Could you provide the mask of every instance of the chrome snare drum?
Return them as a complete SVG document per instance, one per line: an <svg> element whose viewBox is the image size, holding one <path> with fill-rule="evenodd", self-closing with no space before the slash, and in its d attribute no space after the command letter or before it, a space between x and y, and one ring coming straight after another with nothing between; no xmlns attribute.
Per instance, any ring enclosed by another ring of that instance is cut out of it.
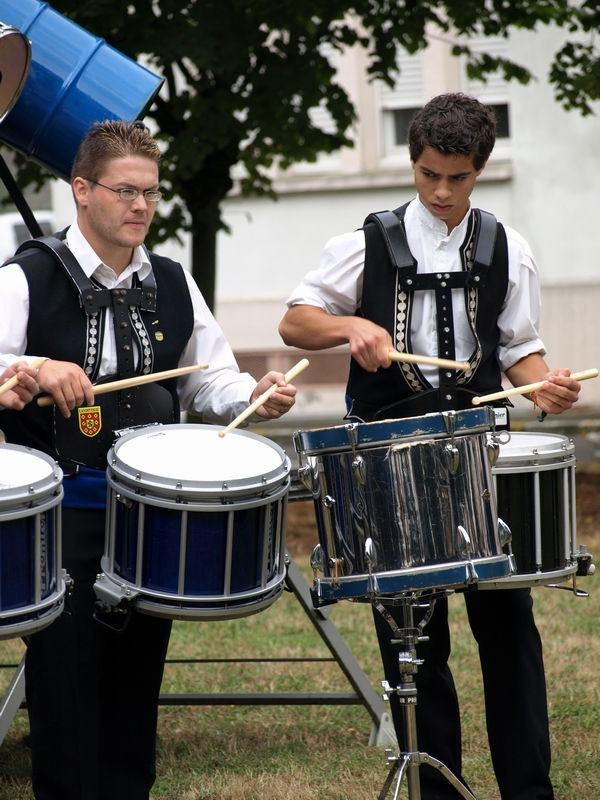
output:
<svg viewBox="0 0 600 800"><path fill-rule="evenodd" d="M494 424L493 410L484 408L404 419L343 426L294 434L300 464L299 475L313 493L320 540L310 560L315 570L315 594L322 600L388 595L444 587L462 586L510 574L511 564L499 535L490 464L490 449L495 456L498 448L487 440L487 433ZM316 576L318 570L325 575L321 579Z"/></svg>
<svg viewBox="0 0 600 800"><path fill-rule="evenodd" d="M567 580L578 568L576 537L575 464L575 446L566 436L537 432L513 432L509 441L500 445L498 460L492 470L497 496L498 515L510 528L512 535L512 549L516 563L516 573L490 585L480 584L479 589L543 585Z"/></svg>
<svg viewBox="0 0 600 800"><path fill-rule="evenodd" d="M95 591L99 599L113 608L122 608L131 602L138 610L160 617L191 620L216 620L247 616L267 608L282 594L285 575L285 526L291 462L278 445L261 436L236 429L219 439L219 426L178 424L150 426L127 432L115 442L108 455L108 499L107 536L102 575L96 580Z"/></svg>
<svg viewBox="0 0 600 800"><path fill-rule="evenodd" d="M43 453L24 446L2 443L0 447L0 639L25 636L49 625L62 611L64 606L65 582L61 567L61 525L60 504L63 496L62 471L51 457Z"/></svg>

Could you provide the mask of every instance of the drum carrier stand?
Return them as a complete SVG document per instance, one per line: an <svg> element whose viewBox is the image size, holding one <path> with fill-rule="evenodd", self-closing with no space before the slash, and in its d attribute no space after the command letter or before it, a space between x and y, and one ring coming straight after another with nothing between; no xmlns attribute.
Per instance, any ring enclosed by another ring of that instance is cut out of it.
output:
<svg viewBox="0 0 600 800"><path fill-rule="evenodd" d="M399 658L400 683L394 687L385 680L381 682L385 692L384 699L389 699L390 694L396 694L402 709L406 750L396 755L390 755L391 751L386 748L390 770L377 800L385 800L392 785L396 779L392 800L398 800L401 785L405 774L407 779L408 800L421 800L419 767L423 764L436 768L466 800L477 800L474 796L455 774L443 763L429 754L418 750L416 718L417 690L414 677L424 660L416 658L416 645L420 642L427 641L429 637L423 635L423 630L433 613L437 597L446 596L450 592L441 590L422 597L415 594L395 598L394 604L402 607L404 627L400 629L379 598L371 598L371 604L384 618L392 629L395 637L390 643L400 645ZM413 610L415 606L429 608L419 625L415 626Z"/></svg>

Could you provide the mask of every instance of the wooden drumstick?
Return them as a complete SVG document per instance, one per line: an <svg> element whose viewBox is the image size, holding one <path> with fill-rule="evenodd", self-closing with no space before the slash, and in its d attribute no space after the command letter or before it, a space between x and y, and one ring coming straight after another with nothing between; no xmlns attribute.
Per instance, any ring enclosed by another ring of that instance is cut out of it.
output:
<svg viewBox="0 0 600 800"><path fill-rule="evenodd" d="M160 372L128 378L93 386L94 394L99 395L144 384L163 380L183 375L203 369L207 369L209 365L207 363L185 367L177 368ZM38 398L38 405L44 407L49 406L54 404L54 399L50 394L42 397Z"/></svg>
<svg viewBox="0 0 600 800"><path fill-rule="evenodd" d="M18 376L16 375L0 386L0 395L1 395L13 388L18 384ZM33 369L38 369L42 365L45 360L45 357L38 357L28 364L29 367Z"/></svg>
<svg viewBox="0 0 600 800"><path fill-rule="evenodd" d="M516 395L525 394L540 390L547 381L538 382L513 388L507 390L482 396L475 397L471 400L473 405L479 405L486 402L504 398ZM570 377L577 381L581 381L597 377L599 373L597 369L591 369L578 373L573 373Z"/></svg>
<svg viewBox="0 0 600 800"><path fill-rule="evenodd" d="M244 411L223 429L218 434L219 438L223 438L230 431L237 426L257 409L264 404L275 391L279 388L277 384L274 384L261 395ZM284 375L287 384L297 375L307 367L308 367L310 362L306 359L302 359Z"/></svg>
<svg viewBox="0 0 600 800"><path fill-rule="evenodd" d="M388 353L390 360L394 361L410 363L421 363L439 367L463 371L470 369L470 364L467 362L462 362L434 357L405 353L394 350L389 350Z"/></svg>

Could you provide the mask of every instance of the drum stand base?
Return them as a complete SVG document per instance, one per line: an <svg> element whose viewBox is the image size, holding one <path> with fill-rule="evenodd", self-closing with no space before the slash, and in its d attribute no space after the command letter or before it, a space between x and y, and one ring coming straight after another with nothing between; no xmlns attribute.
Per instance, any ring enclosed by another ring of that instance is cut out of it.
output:
<svg viewBox="0 0 600 800"><path fill-rule="evenodd" d="M415 595L399 598L399 602L403 610L404 628L399 628L385 607L376 597L371 600L372 604L384 617L394 632L392 643L400 645L399 659L400 679L398 686L392 688L386 680L382 682L387 698L392 694L397 694L402 710L406 749L397 756L387 756L390 768L387 778L377 800L385 800L395 780L392 800L398 800L400 790L403 779L406 774L409 800L421 800L419 768L423 763L438 770L465 800L477 800L460 780L444 763L424 752L418 751L416 717L417 691L414 677L422 660L416 659L416 646L418 642L428 640L421 632L431 617L435 603L435 597L430 597L427 603L429 610L418 627L414 626L413 608L415 604L422 605L421 601Z"/></svg>

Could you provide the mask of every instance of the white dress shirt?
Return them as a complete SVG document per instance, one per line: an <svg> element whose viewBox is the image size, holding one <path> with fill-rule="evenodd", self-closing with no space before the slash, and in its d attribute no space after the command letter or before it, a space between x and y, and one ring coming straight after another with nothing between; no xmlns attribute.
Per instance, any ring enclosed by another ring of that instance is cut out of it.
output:
<svg viewBox="0 0 600 800"><path fill-rule="evenodd" d="M505 371L530 353L546 353L538 334L541 305L538 270L527 242L515 231L505 226L507 238L509 264L508 289L498 320L500 339L497 355L501 370ZM287 300L287 305L311 305L320 307L332 315L353 316L361 304L365 248L363 228L329 239L322 253L319 269L308 273ZM459 251L466 235L469 213L449 235L446 224L433 216L417 198L410 203L406 211L405 226L409 247L418 264L418 272L431 273L458 271L463 269ZM414 296L411 329L412 351L420 355L438 356L435 295L433 291L415 291ZM465 291L455 288L452 292L455 333L455 358L465 362L473 352L475 344L465 307ZM437 368L420 364L420 369L432 386L438 386Z"/></svg>
<svg viewBox="0 0 600 800"><path fill-rule="evenodd" d="M184 270L193 306L194 326L192 335L180 359L178 366L190 366L201 363L209 363L209 368L178 378L178 394L182 409L191 411L208 423L227 424L247 407L256 382L249 374L240 372L228 342L209 309L192 277ZM0 365L7 366L23 358L27 343L27 326L29 314L29 297L27 280L20 266L15 263L0 268ZM68 230L66 242L88 278L92 276L106 288L131 288L133 274L137 273L140 280L147 276L151 268L145 249L141 247L135 248L131 264L119 276L101 261L83 235L75 221ZM111 309L108 308L99 377L117 373L116 349ZM32 361L36 356L30 355L25 360Z"/></svg>

